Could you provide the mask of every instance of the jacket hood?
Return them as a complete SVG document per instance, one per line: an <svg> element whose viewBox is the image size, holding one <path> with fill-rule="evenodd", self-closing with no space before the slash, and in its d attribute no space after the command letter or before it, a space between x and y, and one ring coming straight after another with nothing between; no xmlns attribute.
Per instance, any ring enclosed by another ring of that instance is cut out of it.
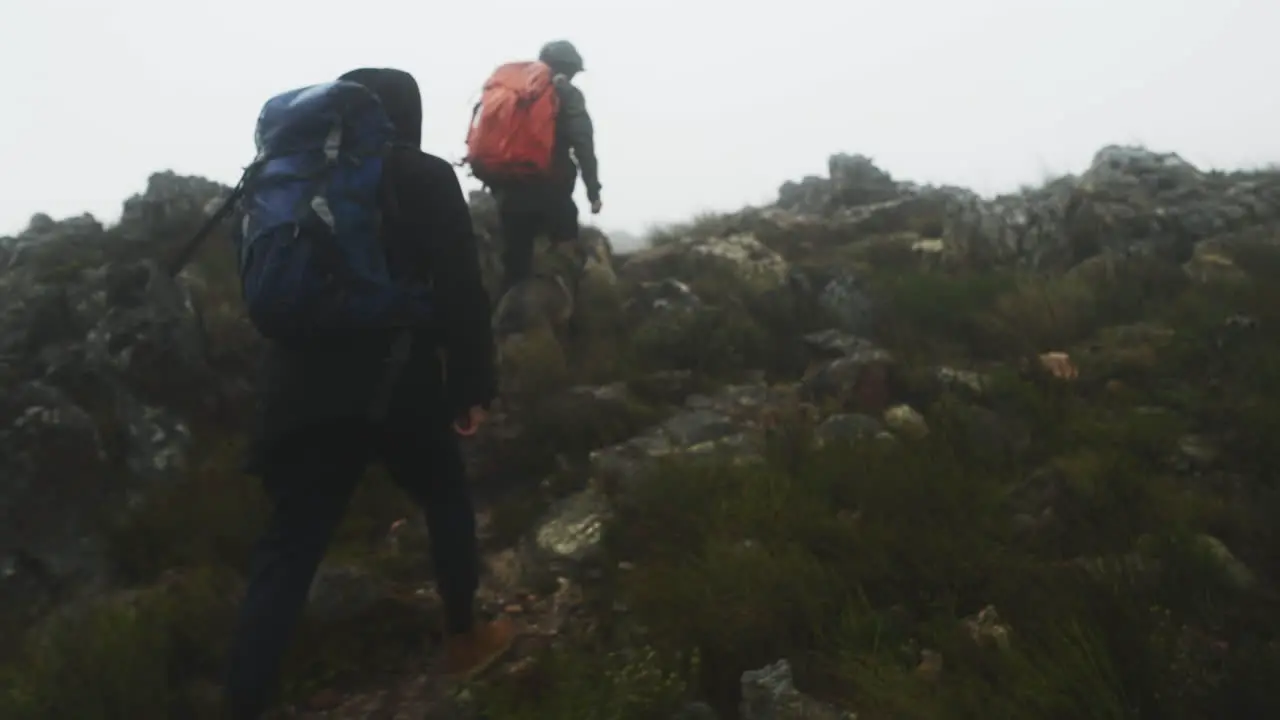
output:
<svg viewBox="0 0 1280 720"><path fill-rule="evenodd" d="M419 86L411 74L402 70L386 68L360 68L344 74L338 79L357 83L366 87L379 98L396 130L396 140L420 149L421 143L421 129L423 117L422 102Z"/></svg>

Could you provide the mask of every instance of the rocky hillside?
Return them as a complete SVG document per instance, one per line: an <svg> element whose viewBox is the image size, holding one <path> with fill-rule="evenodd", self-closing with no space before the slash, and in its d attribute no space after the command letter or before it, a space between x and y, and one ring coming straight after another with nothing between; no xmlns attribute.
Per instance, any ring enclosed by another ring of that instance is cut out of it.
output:
<svg viewBox="0 0 1280 720"><path fill-rule="evenodd" d="M593 229L575 247L540 248L537 277L495 301L503 380L502 406L469 448L488 567L482 594L486 611L515 614L525 631L512 657L480 682L445 687L431 670L439 624L421 519L376 471L362 488L319 576L286 681L281 718L725 718L1280 718L1280 551L1277 437L1280 421L1280 172L1207 173L1170 154L1108 146L1083 174L998 198L898 181L863 156L832 156L828 176L783 184L775 203L668 228L626 255ZM217 718L217 676L248 550L265 512L259 492L238 468L261 345L242 316L227 238L215 236L177 279L161 268L227 189L204 180L157 173L111 228L87 216L59 221L37 214L23 234L0 243L0 638L0 718ZM498 227L491 198L477 192L471 202L487 283L496 288Z"/></svg>

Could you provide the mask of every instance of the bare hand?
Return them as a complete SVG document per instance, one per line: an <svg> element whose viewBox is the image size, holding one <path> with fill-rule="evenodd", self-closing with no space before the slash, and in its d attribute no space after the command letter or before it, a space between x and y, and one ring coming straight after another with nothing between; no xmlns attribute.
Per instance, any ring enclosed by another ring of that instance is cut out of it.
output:
<svg viewBox="0 0 1280 720"><path fill-rule="evenodd" d="M470 408L466 417L454 422L453 426L455 431L460 435L466 437L474 435L486 419L487 413L483 407L479 406L474 406Z"/></svg>
<svg viewBox="0 0 1280 720"><path fill-rule="evenodd" d="M602 202L599 198L595 200L591 201L591 210L592 214L599 214L602 208Z"/></svg>

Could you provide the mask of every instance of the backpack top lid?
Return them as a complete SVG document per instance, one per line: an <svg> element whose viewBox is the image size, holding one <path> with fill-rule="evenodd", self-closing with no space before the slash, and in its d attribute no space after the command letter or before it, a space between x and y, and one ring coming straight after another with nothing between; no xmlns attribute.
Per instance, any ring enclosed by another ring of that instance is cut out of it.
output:
<svg viewBox="0 0 1280 720"><path fill-rule="evenodd" d="M309 207L329 207L328 199L347 197L351 201L317 215L326 224L349 222L359 226L368 225L367 212L347 213L346 208L354 202L356 208L375 194L382 172L381 157L394 141L394 127L375 94L354 82L336 81L290 90L267 100L259 115L255 137L259 152L247 175L246 234L253 235L279 226L307 221L315 216L303 210Z"/></svg>
<svg viewBox="0 0 1280 720"><path fill-rule="evenodd" d="M554 73L551 67L542 61L514 61L498 66L486 81L483 87L483 95L491 97L496 92L512 92L522 101L528 101L539 97L554 84Z"/></svg>
<svg viewBox="0 0 1280 720"><path fill-rule="evenodd" d="M559 103L551 67L539 61L509 62L495 69L484 85L481 101L476 107L466 140L468 151L466 159L476 177L487 184L500 180L545 176L551 168Z"/></svg>
<svg viewBox="0 0 1280 720"><path fill-rule="evenodd" d="M327 157L335 159L340 151L364 155L380 152L394 139L395 128L377 96L362 84L342 80L322 83L284 92L268 100L260 112L255 133L259 161L290 154L323 149Z"/></svg>
<svg viewBox="0 0 1280 720"><path fill-rule="evenodd" d="M366 157L379 152L394 136L395 129L376 95L362 85L347 81L332 81L290 90L271 97L261 107L255 127L254 137L257 154L230 195L204 225L175 255L168 267L170 274L177 274L187 264L197 248L220 222L238 208L243 211L241 235L247 235L294 219L294 208L284 212L264 212L269 208L278 209L277 193L264 202L255 191L265 185L278 185L282 179L300 172L315 173L324 165L337 158L339 152L357 152Z"/></svg>
<svg viewBox="0 0 1280 720"><path fill-rule="evenodd" d="M428 288L420 283L401 283L390 270L382 231L382 184L385 154L395 143L395 127L375 93L358 83L338 81L287 91L267 101L260 114L256 134L259 154L246 185L244 228L238 243L242 292L251 321L266 338L291 339L340 331L423 327L432 317Z"/></svg>

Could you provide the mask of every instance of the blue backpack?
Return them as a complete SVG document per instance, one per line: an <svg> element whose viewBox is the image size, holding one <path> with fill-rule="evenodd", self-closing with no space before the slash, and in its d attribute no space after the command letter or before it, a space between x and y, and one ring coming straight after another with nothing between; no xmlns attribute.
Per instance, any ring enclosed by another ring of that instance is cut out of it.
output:
<svg viewBox="0 0 1280 720"><path fill-rule="evenodd" d="M407 329L425 326L431 317L427 285L398 282L389 271L382 233L384 209L395 209L381 183L386 155L394 143L394 127L379 99L363 85L339 80L285 92L265 102L258 119L255 138L258 154L238 187L243 217L239 234L235 232L243 297L250 320L264 337L284 340L356 330Z"/></svg>

